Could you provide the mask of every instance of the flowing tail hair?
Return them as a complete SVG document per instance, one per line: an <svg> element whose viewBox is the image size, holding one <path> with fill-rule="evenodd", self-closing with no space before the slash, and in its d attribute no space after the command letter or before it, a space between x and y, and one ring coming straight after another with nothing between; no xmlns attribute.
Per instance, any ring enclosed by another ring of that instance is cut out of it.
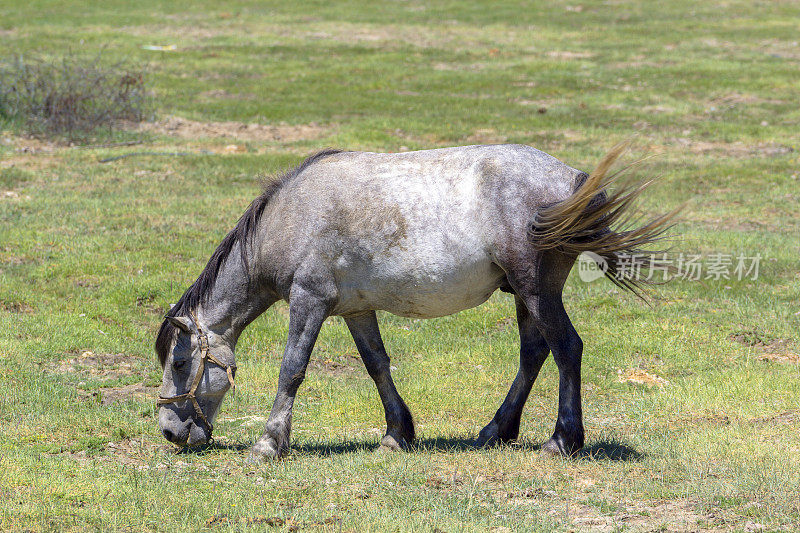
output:
<svg viewBox="0 0 800 533"><path fill-rule="evenodd" d="M608 191L609 185L617 181L622 171L609 174L610 168L628 147L629 143L623 143L614 147L602 160L594 171L578 185L572 196L563 201L539 208L536 212L528 228L528 239L535 248L542 251L556 249L568 254L578 255L584 252L593 252L592 257L607 277L620 288L631 291L642 299L643 284L656 283L635 274L647 269L672 270L666 260L657 258L664 250L646 249L647 245L663 240L674 224L674 219L682 207L644 222L636 216L632 208L633 203L655 180L650 180L638 184L630 182L620 184L612 191Z"/></svg>

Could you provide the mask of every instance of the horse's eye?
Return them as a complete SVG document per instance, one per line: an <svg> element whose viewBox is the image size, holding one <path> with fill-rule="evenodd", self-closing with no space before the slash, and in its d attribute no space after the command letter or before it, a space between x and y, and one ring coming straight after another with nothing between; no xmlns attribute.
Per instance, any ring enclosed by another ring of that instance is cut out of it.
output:
<svg viewBox="0 0 800 533"><path fill-rule="evenodd" d="M173 366L175 370L180 370L184 367L186 362L186 361L182 359L180 360L176 360L173 362Z"/></svg>

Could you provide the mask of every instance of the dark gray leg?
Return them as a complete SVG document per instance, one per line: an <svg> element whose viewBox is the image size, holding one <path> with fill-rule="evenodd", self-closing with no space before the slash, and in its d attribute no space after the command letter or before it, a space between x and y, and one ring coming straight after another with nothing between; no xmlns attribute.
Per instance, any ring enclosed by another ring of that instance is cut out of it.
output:
<svg viewBox="0 0 800 533"><path fill-rule="evenodd" d="M292 409L296 393L303 380L312 350L323 322L328 315L329 303L296 285L291 290L289 331L280 371L276 397L263 434L254 445L250 453L251 460L279 458L289 449Z"/></svg>
<svg viewBox="0 0 800 533"><path fill-rule="evenodd" d="M543 446L544 451L555 454L571 455L583 447L584 443L580 389L580 372L582 353L582 342L574 328L564 308L561 295L564 283L576 258L553 251L510 257L504 268L510 285L528 309L530 323L537 329L552 353L559 370L559 401L558 416L553 436Z"/></svg>
<svg viewBox="0 0 800 533"><path fill-rule="evenodd" d="M390 373L390 361L382 341L375 312L369 312L357 316L345 318L346 323L355 341L358 350L369 374L375 382L384 407L387 426L387 431L381 442L382 446L395 450L404 449L413 441L415 434L413 420L409 410L397 391Z"/></svg>
<svg viewBox="0 0 800 533"><path fill-rule="evenodd" d="M547 297L536 295L526 300L532 315L536 317L539 329L550 347L559 370L559 399L558 416L553 436L542 447L543 451L554 454L572 455L584 446L584 434L580 390L580 374L583 344L566 313L560 295Z"/></svg>
<svg viewBox="0 0 800 533"><path fill-rule="evenodd" d="M520 366L515 379L503 403L492 420L480 433L476 445L481 446L498 444L516 440L519 434L520 424L523 409L534 382L540 370L550 351L548 346L531 317L525 305L519 297L515 297L516 308L520 339Z"/></svg>

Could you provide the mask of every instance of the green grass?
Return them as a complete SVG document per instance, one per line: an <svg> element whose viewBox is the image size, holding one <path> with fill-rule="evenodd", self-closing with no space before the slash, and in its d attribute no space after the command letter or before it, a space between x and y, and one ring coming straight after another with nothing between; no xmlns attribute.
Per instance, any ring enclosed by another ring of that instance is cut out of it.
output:
<svg viewBox="0 0 800 533"><path fill-rule="evenodd" d="M127 132L100 141L142 139L142 146L81 149L25 139L13 123L0 136L0 530L375 530L427 531L676 530L794 530L800 525L800 364L766 360L764 356L796 354L800 343L800 218L797 213L800 159L797 6L790 2L537 3L307 2L161 3L9 2L0 7L0 54L95 54L147 63L160 117L171 115L202 122L239 121L292 127L314 123L317 134L245 139ZM758 281L675 282L657 289L650 308L603 281L585 284L573 273L564 292L567 307L585 344L583 374L587 451L575 460L551 459L537 452L552 430L557 403L557 370L548 360L527 404L519 446L477 451L468 442L493 415L516 372L517 342L511 298L499 294L478 309L427 322L380 316L399 389L415 415L421 439L417 451L386 455L375 450L384 425L380 402L341 320L331 318L320 336L306 382L298 396L293 427L294 452L288 460L258 468L244 466L245 448L257 438L272 401L287 323L286 306L279 303L249 328L238 345L238 393L223 406L213 447L176 454L159 435L152 390L161 380L152 345L160 317L199 273L212 251L258 191L260 179L325 146L390 151L482 142L519 142L534 145L579 168L591 169L610 147L636 133L641 153L660 153L641 173L663 176L642 202L650 214L688 202L674 248L685 253L760 253L763 257ZM196 152L192 156L133 157L102 165L96 160L132 151ZM620 381L632 369L669 380L663 388ZM148 44L177 45L176 52L144 51ZM243 145L244 153L225 153L228 144Z"/></svg>

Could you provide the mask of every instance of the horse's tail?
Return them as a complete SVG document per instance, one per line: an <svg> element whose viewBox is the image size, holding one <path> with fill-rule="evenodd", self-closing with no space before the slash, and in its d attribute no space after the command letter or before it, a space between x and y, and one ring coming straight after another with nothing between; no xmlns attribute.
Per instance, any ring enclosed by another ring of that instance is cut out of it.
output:
<svg viewBox="0 0 800 533"><path fill-rule="evenodd" d="M529 226L528 239L537 250L558 250L576 256L583 252L594 252L591 256L609 279L620 287L641 296L639 290L648 280L633 274L658 265L663 269L668 267L654 257L659 251L641 248L664 238L680 208L668 213L643 222L633 213L632 206L634 201L654 180L636 184L631 182L619 184L613 191L607 191L608 186L619 176L619 172L609 175L609 170L613 164L627 148L627 144L620 144L613 148L603 159L591 174L580 182L571 196L563 201L539 208Z"/></svg>

